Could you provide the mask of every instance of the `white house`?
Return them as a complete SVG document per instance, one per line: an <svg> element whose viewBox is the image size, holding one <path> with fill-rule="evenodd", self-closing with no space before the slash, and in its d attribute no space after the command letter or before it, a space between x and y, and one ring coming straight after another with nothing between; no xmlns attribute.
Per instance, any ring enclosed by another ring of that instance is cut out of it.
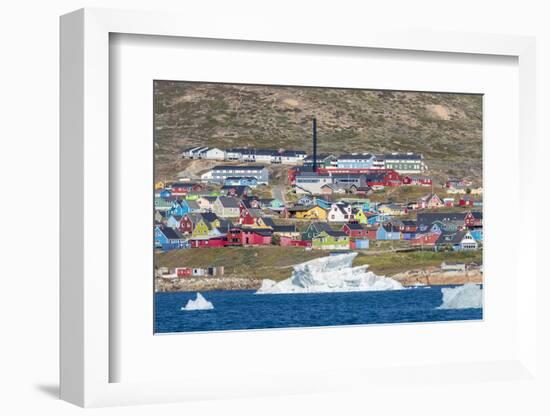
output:
<svg viewBox="0 0 550 416"><path fill-rule="evenodd" d="M351 205L347 204L339 203L333 203L328 214L327 220L330 222L348 222L353 218L352 209Z"/></svg>
<svg viewBox="0 0 550 416"><path fill-rule="evenodd" d="M327 174L319 174L315 172L302 172L296 176L295 183L295 190L296 194L321 194L324 185L333 183L332 177Z"/></svg>
<svg viewBox="0 0 550 416"><path fill-rule="evenodd" d="M210 160L224 160L225 158L225 153L223 150L216 148L208 148L199 153L199 158Z"/></svg>

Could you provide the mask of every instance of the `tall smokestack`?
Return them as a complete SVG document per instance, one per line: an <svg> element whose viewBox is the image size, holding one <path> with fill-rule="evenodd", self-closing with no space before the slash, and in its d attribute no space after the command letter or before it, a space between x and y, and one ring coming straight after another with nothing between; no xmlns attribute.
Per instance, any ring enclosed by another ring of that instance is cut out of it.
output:
<svg viewBox="0 0 550 416"><path fill-rule="evenodd" d="M317 118L313 117L312 128L313 152L313 163L312 168L313 166L313 171L316 172L317 170L317 124L316 119Z"/></svg>

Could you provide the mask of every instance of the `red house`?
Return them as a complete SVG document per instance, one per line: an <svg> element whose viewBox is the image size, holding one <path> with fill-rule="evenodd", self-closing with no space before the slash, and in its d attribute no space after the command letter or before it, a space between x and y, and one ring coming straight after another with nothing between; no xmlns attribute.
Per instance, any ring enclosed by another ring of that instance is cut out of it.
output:
<svg viewBox="0 0 550 416"><path fill-rule="evenodd" d="M403 176L402 180L404 185L428 186L431 186L433 182L431 178L423 176Z"/></svg>
<svg viewBox="0 0 550 416"><path fill-rule="evenodd" d="M185 195L192 191L198 192L199 191L203 190L203 186L200 184L196 183L176 182L178 183L173 183L170 188L173 195Z"/></svg>
<svg viewBox="0 0 550 416"><path fill-rule="evenodd" d="M482 212L476 212L469 212L465 215L464 220L465 226L469 228L476 227L481 227L483 224L483 216Z"/></svg>
<svg viewBox="0 0 550 416"><path fill-rule="evenodd" d="M350 238L367 238L368 236L368 229L361 224L354 222L350 223L346 223L340 230L347 234Z"/></svg>
<svg viewBox="0 0 550 416"><path fill-rule="evenodd" d="M240 209L239 223L243 225L258 225L258 221L262 216L263 214L260 208L248 208L241 202Z"/></svg>
<svg viewBox="0 0 550 416"><path fill-rule="evenodd" d="M280 239L280 246L284 246L305 247L311 247L311 241L305 240L297 240L290 237L285 236L281 236Z"/></svg>
<svg viewBox="0 0 550 416"><path fill-rule="evenodd" d="M226 241L225 237L219 236L215 237L205 238L194 238L188 240L192 248L202 248L223 247L226 245Z"/></svg>
<svg viewBox="0 0 550 416"><path fill-rule="evenodd" d="M458 205L461 206L470 207L474 206L474 202L473 198L467 195L460 198L459 203Z"/></svg>
<svg viewBox="0 0 550 416"><path fill-rule="evenodd" d="M421 234L415 238L410 240L409 240L411 245L416 246L434 246L440 235L439 233L428 233L424 234Z"/></svg>
<svg viewBox="0 0 550 416"><path fill-rule="evenodd" d="M175 269L176 274L178 278L183 278L192 276L192 268L184 267L179 267Z"/></svg>
<svg viewBox="0 0 550 416"><path fill-rule="evenodd" d="M239 228L233 228L229 230L226 239L226 245L231 246L261 245L267 245L271 244L272 240L272 231L268 229L261 229Z"/></svg>

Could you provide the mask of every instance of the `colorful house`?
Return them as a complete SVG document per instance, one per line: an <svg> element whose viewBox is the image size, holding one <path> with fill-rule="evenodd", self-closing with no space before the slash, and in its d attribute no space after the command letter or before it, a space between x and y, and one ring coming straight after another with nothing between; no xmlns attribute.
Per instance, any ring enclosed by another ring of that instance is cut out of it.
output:
<svg viewBox="0 0 550 416"><path fill-rule="evenodd" d="M352 210L353 216L353 220L361 224L366 224L369 222L368 221L367 217L362 209L357 208Z"/></svg>
<svg viewBox="0 0 550 416"><path fill-rule="evenodd" d="M154 230L155 243L155 247L160 248L166 251L176 249L184 248L189 247L185 240L178 231L168 227L156 226Z"/></svg>
<svg viewBox="0 0 550 416"><path fill-rule="evenodd" d="M444 204L440 197L437 194L433 193L429 194L422 197L418 200L418 208L426 209L430 209L439 208L444 206Z"/></svg>
<svg viewBox="0 0 550 416"><path fill-rule="evenodd" d="M224 234L219 236L214 236L194 237L188 240L191 248L205 248L224 247L226 244L226 238Z"/></svg>
<svg viewBox="0 0 550 416"><path fill-rule="evenodd" d="M380 226L377 231L376 238L378 240L400 240L402 237L401 231L396 227L389 223L385 223Z"/></svg>
<svg viewBox="0 0 550 416"><path fill-rule="evenodd" d="M399 204L393 203L389 203L391 204L385 204L378 206L378 212L391 216L398 216L405 215L409 212L407 206Z"/></svg>
<svg viewBox="0 0 550 416"><path fill-rule="evenodd" d="M470 233L474 239L478 242L482 242L483 240L483 228L475 228L471 230L470 229Z"/></svg>
<svg viewBox="0 0 550 416"><path fill-rule="evenodd" d="M363 225L356 222L351 222L343 225L341 229L347 235L352 239L361 239L368 238L368 228Z"/></svg>
<svg viewBox="0 0 550 416"><path fill-rule="evenodd" d="M474 238L469 231L458 231L454 233L442 233L437 240L435 244L435 250L438 251L450 250L457 251L464 251L477 250L479 246L478 242Z"/></svg>
<svg viewBox="0 0 550 416"><path fill-rule="evenodd" d="M160 197L155 197L154 202L154 206L155 210L164 211L169 211L172 206L172 202L164 199Z"/></svg>
<svg viewBox="0 0 550 416"><path fill-rule="evenodd" d="M350 245L350 241L349 236L345 233L341 231L335 231L332 230L328 231L321 231L317 236L313 237L312 242L312 249L331 250L345 250L349 249Z"/></svg>
<svg viewBox="0 0 550 416"><path fill-rule="evenodd" d="M413 246L424 246L431 247L435 246L435 244L440 235L440 233L427 233L423 234L419 234L414 238L410 240L410 244Z"/></svg>
<svg viewBox="0 0 550 416"><path fill-rule="evenodd" d="M180 224L182 217L183 216L171 215L170 215L166 222L166 226L167 226L176 230L179 230L180 228Z"/></svg>
<svg viewBox="0 0 550 416"><path fill-rule="evenodd" d="M221 217L239 217L240 211L241 201L237 198L225 196L219 196L214 203L212 209L214 213Z"/></svg>
<svg viewBox="0 0 550 416"><path fill-rule="evenodd" d="M474 200L472 197L468 195L465 195L460 198L458 205L462 207L473 207L474 205Z"/></svg>
<svg viewBox="0 0 550 416"><path fill-rule="evenodd" d="M273 234L271 230L263 229L258 229L242 228L234 227L227 232L226 241L227 239L226 245L235 246L262 245L267 245L271 244Z"/></svg>
<svg viewBox="0 0 550 416"><path fill-rule="evenodd" d="M283 209L282 215L287 218L308 219L327 220L327 211L319 206L318 205L308 206L303 206L295 205L295 206Z"/></svg>
<svg viewBox="0 0 550 416"><path fill-rule="evenodd" d="M339 203L333 203L328 214L328 222L347 222L353 220L353 216L352 209L351 205L347 204Z"/></svg>
<svg viewBox="0 0 550 416"><path fill-rule="evenodd" d="M329 232L333 231L329 224L325 222L312 222L307 228L303 234L302 232L302 240L307 240L311 241L312 239L323 231Z"/></svg>
<svg viewBox="0 0 550 416"><path fill-rule="evenodd" d="M164 189L159 192L159 196L164 199L170 199L172 196L172 192L168 189Z"/></svg>

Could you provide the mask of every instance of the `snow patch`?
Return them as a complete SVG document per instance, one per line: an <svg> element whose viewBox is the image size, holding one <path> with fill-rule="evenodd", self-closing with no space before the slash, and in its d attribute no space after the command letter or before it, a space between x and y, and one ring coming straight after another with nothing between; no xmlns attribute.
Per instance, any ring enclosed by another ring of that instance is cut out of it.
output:
<svg viewBox="0 0 550 416"><path fill-rule="evenodd" d="M189 311L200 310L210 310L214 309L214 308L213 304L205 299L201 294L197 292L196 295L196 299L194 300L192 299L187 302L186 306L181 308L181 310Z"/></svg>
<svg viewBox="0 0 550 416"><path fill-rule="evenodd" d="M459 309L478 308L482 308L482 291L481 286L473 283L467 283L467 284L453 288L442 288L442 303L439 309Z"/></svg>
<svg viewBox="0 0 550 416"><path fill-rule="evenodd" d="M311 293L362 291L391 290L401 290L405 288L394 279L379 276L367 271L368 265L353 267L352 262L358 253L348 253L324 257L305 262L294 266L291 277L280 282L264 279L260 288L256 293L261 294Z"/></svg>

